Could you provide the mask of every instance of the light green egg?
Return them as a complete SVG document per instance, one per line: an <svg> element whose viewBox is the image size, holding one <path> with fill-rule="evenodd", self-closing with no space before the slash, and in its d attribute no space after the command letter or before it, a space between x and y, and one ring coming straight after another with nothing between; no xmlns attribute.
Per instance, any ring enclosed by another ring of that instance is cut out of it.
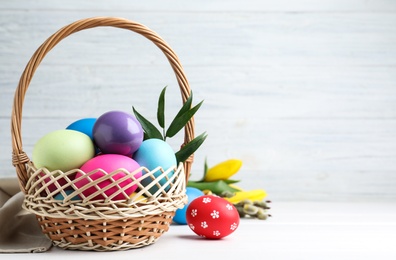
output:
<svg viewBox="0 0 396 260"><path fill-rule="evenodd" d="M32 159L34 165L38 168L44 167L51 171L58 170L65 172L79 167L95 155L95 147L90 137L80 132L72 130L63 129L51 132L42 137L35 145L33 150Z"/></svg>

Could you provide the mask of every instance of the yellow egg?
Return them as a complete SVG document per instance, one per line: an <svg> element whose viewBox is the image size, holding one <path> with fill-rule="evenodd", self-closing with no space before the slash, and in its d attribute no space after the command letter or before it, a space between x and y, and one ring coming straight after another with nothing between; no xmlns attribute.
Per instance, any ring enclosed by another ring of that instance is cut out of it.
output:
<svg viewBox="0 0 396 260"><path fill-rule="evenodd" d="M143 195L137 196L137 192L133 192L130 196L131 199L133 199L133 201L138 202L147 202L147 198L144 196Z"/></svg>

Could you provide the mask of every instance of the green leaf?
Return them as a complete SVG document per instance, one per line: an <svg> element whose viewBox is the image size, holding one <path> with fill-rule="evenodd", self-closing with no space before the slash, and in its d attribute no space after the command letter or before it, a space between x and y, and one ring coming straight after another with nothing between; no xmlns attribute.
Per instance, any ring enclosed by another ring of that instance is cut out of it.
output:
<svg viewBox="0 0 396 260"><path fill-rule="evenodd" d="M133 106L133 111L137 120L140 122L145 133L145 139L155 138L163 140L163 137L159 130L150 122L139 113L136 111L134 107Z"/></svg>
<svg viewBox="0 0 396 260"><path fill-rule="evenodd" d="M196 137L180 149L175 155L178 163L183 162L188 159L190 155L191 155L199 148L206 138L207 136L206 132L205 132L200 135Z"/></svg>
<svg viewBox="0 0 396 260"><path fill-rule="evenodd" d="M226 182L228 184L232 184L240 182L240 180L226 179L222 181Z"/></svg>
<svg viewBox="0 0 396 260"><path fill-rule="evenodd" d="M157 115L157 119L160 126L160 127L164 128L165 124L165 94L167 86L161 92L158 102Z"/></svg>
<svg viewBox="0 0 396 260"><path fill-rule="evenodd" d="M144 136L143 140L146 140L151 138L148 136L146 132L144 132Z"/></svg>
<svg viewBox="0 0 396 260"><path fill-rule="evenodd" d="M193 95L192 91L190 91L190 95L186 101L178 112L176 116L174 117L176 118L180 116L189 110L191 107L193 99Z"/></svg>
<svg viewBox="0 0 396 260"><path fill-rule="evenodd" d="M166 137L172 137L178 133L187 123L194 115L200 107L202 105L203 101L202 101L192 108L188 110L179 116L177 116L174 118L166 132Z"/></svg>
<svg viewBox="0 0 396 260"><path fill-rule="evenodd" d="M207 172L209 168L207 160L207 157L205 157L204 166L204 172L203 176L201 180L202 182L204 180Z"/></svg>
<svg viewBox="0 0 396 260"><path fill-rule="evenodd" d="M217 180L219 181L208 182L204 182L188 181L187 186L188 187L193 187L198 189L202 191L205 190L209 190L216 194L217 195L219 195L225 191L234 192L240 191L230 186L223 180Z"/></svg>

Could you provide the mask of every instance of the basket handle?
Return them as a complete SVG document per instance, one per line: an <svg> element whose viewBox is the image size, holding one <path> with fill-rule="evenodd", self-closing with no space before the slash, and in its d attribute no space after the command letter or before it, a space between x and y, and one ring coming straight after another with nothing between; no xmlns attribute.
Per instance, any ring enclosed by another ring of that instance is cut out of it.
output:
<svg viewBox="0 0 396 260"><path fill-rule="evenodd" d="M130 30L143 36L151 41L164 53L170 64L176 76L181 93L183 103L185 103L190 94L190 87L181 64L176 54L171 48L160 36L150 29L143 25L123 18L111 17L94 17L76 21L60 29L45 41L36 51L26 66L22 75L15 93L11 119L12 155L12 164L15 166L21 190L26 193L25 187L28 180L26 165L30 160L26 153L23 151L21 127L23 102L27 90L31 80L36 70L47 53L63 39L72 34L79 31L96 27L107 26ZM184 129L184 141L183 145L191 141L194 137L194 119L192 118L187 124ZM187 180L188 178L193 160L193 156L192 156L183 164Z"/></svg>

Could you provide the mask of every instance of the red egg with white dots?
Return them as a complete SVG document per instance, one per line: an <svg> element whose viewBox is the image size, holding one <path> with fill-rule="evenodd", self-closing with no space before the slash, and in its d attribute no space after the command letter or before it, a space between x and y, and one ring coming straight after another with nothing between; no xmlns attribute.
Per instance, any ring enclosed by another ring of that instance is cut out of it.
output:
<svg viewBox="0 0 396 260"><path fill-rule="evenodd" d="M212 195L204 195L193 200L189 205L186 212L186 221L191 230L198 235L210 239L221 239L233 233L239 227L240 218L237 210L234 205L223 198Z"/></svg>

